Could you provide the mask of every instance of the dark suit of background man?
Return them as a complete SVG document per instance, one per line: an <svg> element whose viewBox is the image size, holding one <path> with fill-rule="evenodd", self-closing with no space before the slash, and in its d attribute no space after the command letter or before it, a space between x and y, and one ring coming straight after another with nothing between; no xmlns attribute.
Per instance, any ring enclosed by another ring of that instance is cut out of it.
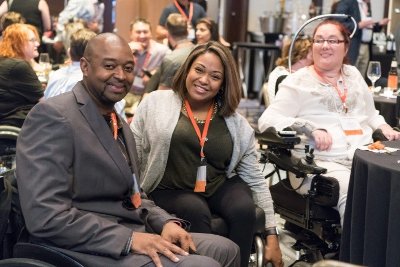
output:
<svg viewBox="0 0 400 267"><path fill-rule="evenodd" d="M360 11L361 7L364 3L362 2L369 2L362 0L342 0L337 3L334 13L341 14L346 14L352 16L355 20L357 24L357 29L354 36L351 40L348 55L351 64L355 65L359 55L360 47L362 43L362 34L363 29L367 29L376 26L376 27L386 25L388 21L387 19L383 19L377 23L373 21L370 17L363 18ZM351 33L354 28L354 24L350 18L345 20L340 20L346 27ZM363 66L362 73L365 77L365 71ZM368 42L372 40L369 39ZM367 5L367 3L364 4Z"/></svg>
<svg viewBox="0 0 400 267"><path fill-rule="evenodd" d="M114 34L108 33L99 35L90 40L80 63L84 79L74 87L73 91L50 99L35 106L28 116L22 128L17 147L17 178L22 209L27 228L34 242L40 242L54 247L75 258L86 266L177 266L176 260L183 266L220 266L214 259L226 266L238 266L240 260L237 246L225 238L212 235L196 234L189 235L180 225L185 227L185 222L170 215L150 201L142 194L140 207L136 208L130 203L130 197L134 191L135 177L139 179L134 139L129 127L123 120L114 118L114 104L122 99L130 89L134 76L133 72L134 64L132 53L127 43L120 37ZM190 247L201 255L211 256L215 259L197 255L186 255Z"/></svg>

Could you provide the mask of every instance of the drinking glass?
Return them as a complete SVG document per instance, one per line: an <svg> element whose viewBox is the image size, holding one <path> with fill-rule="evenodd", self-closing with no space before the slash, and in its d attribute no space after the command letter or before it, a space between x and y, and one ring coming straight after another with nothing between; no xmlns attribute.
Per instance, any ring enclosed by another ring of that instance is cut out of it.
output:
<svg viewBox="0 0 400 267"><path fill-rule="evenodd" d="M50 62L49 54L47 53L41 53L39 57L39 64L49 64Z"/></svg>
<svg viewBox="0 0 400 267"><path fill-rule="evenodd" d="M38 78L42 78L45 82L46 81L48 80L49 72L51 71L52 67L50 62L50 58L48 53L41 53L39 56L39 63L41 71L41 73L37 76L43 76Z"/></svg>
<svg viewBox="0 0 400 267"><path fill-rule="evenodd" d="M375 83L381 76L381 66L379 61L370 61L368 67L367 72L367 76L371 82L373 91L375 92Z"/></svg>

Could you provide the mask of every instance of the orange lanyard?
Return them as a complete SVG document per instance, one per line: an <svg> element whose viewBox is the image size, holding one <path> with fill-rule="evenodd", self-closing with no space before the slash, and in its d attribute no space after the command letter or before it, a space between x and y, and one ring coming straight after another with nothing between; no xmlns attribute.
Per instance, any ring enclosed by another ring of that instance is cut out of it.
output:
<svg viewBox="0 0 400 267"><path fill-rule="evenodd" d="M113 112L111 113L111 117L113 132L113 136L115 140L117 140L118 134L118 127L117 118L115 112Z"/></svg>
<svg viewBox="0 0 400 267"><path fill-rule="evenodd" d="M138 69L140 70L147 69L144 67L147 67L149 63L151 54L150 52L146 51L146 56L141 67L140 68L138 63L137 66L138 64Z"/></svg>
<svg viewBox="0 0 400 267"><path fill-rule="evenodd" d="M193 15L193 4L194 3L190 2L189 11L189 18L186 14L177 1L178 0L174 0L174 3L176 7L179 11L181 15L185 17L187 19L188 23L193 23L191 22Z"/></svg>
<svg viewBox="0 0 400 267"><path fill-rule="evenodd" d="M197 135L199 139L200 147L201 147L200 154L201 158L205 158L204 150L203 152L205 142L207 139L207 135L213 111L214 103L211 104L208 111L204 128L202 133L200 133L200 130L194 118L194 116L189 103L185 98L184 102L187 112L187 114Z"/></svg>
<svg viewBox="0 0 400 267"><path fill-rule="evenodd" d="M344 81L342 78L343 84L343 92L339 89L337 85L334 85L327 81L318 70L314 67L314 69L316 73L325 83L329 84L334 87L339 96L339 97L341 100L343 108L346 114L348 110L346 103L346 102L348 90L344 83Z"/></svg>

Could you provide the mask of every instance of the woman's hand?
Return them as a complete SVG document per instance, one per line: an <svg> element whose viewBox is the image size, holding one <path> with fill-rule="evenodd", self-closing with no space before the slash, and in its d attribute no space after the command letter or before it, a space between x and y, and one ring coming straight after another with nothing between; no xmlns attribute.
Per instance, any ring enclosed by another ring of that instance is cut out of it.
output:
<svg viewBox="0 0 400 267"><path fill-rule="evenodd" d="M282 254L279 245L278 235L268 235L266 239L265 254L265 261L266 263L270 262L272 263L274 267L282 267L284 266L282 258Z"/></svg>
<svg viewBox="0 0 400 267"><path fill-rule="evenodd" d="M320 150L321 151L327 151L331 149L332 143L332 138L331 134L326 131L321 129L316 129L318 130L314 130L311 134L315 142L316 149Z"/></svg>
<svg viewBox="0 0 400 267"><path fill-rule="evenodd" d="M391 141L392 140L396 140L400 139L400 132L393 130L393 129L390 125L386 124L384 124L380 126L379 127L377 127L381 129L383 134L387 139Z"/></svg>

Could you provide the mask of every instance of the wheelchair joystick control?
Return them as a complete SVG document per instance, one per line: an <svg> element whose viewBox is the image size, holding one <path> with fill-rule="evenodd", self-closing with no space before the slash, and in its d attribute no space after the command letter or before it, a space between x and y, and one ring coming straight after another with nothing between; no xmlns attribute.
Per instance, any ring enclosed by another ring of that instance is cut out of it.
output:
<svg viewBox="0 0 400 267"><path fill-rule="evenodd" d="M306 157L305 159L308 164L314 164L314 153L313 155L314 150L315 149L311 148L308 153L306 151Z"/></svg>

